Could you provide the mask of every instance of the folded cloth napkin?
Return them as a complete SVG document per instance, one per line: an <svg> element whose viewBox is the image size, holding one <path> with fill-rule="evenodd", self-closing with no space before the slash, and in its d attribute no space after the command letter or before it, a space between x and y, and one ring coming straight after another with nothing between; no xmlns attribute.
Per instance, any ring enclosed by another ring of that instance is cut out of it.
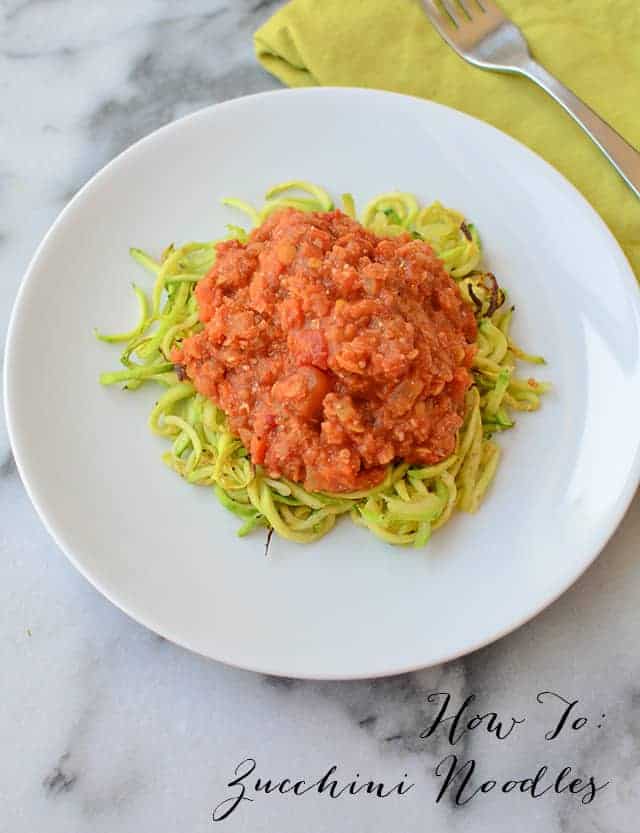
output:
<svg viewBox="0 0 640 833"><path fill-rule="evenodd" d="M329 85L370 87L411 94L443 103L489 122L532 148L558 169L584 194L614 232L640 280L640 203L599 150L563 110L541 90L524 78L485 71L468 65L445 44L425 16L420 0L291 0L255 33L256 55L265 68L289 86ZM635 0L500 0L500 5L524 33L536 58L613 126L630 142L640 148L640 4Z"/></svg>

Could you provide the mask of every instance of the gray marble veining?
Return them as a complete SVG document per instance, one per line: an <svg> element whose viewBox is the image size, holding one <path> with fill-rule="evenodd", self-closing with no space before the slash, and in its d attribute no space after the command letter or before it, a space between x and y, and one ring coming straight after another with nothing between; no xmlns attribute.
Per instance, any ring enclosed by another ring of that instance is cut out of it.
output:
<svg viewBox="0 0 640 833"><path fill-rule="evenodd" d="M637 500L601 558L563 598L530 624L492 646L446 666L389 679L341 683L314 683L263 677L224 667L190 654L132 622L100 596L67 564L39 522L21 486L0 416L0 798L0 832L167 833L210 830L212 809L227 795L235 766L252 756L262 777L318 779L334 762L343 782L360 774L392 785L406 774L417 786L407 796L390 798L260 795L219 826L221 830L411 833L423 830L484 833L637 833L640 808L640 660L639 565L640 506ZM0 298L0 332L2 341L21 275L37 243L57 213L87 178L127 145L170 120L213 102L278 86L254 61L250 35L282 0L140 0L136 3L87 0L7 0L0 7L0 88L4 105L0 114L0 258L4 290ZM579 773L612 783L587 807L565 794L532 799L517 794L480 796L460 808L448 793L438 805L434 766L453 750L461 760L476 759L478 780L531 778L543 763L555 774L569 763ZM426 740L419 737L438 711L427 699L431 691L449 692L456 706L475 693L474 709L527 720L504 742L479 729L469 732L452 748L442 729ZM579 702L578 710L589 717L588 726L550 742L543 739L558 712L536 703L536 692L551 689ZM452 603L452 617L465 615Z"/></svg>

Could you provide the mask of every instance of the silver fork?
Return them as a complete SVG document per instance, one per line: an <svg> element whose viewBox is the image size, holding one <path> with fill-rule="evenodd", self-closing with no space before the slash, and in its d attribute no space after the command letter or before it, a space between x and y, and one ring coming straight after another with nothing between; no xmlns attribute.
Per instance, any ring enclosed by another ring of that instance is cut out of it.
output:
<svg viewBox="0 0 640 833"><path fill-rule="evenodd" d="M509 20L492 0L422 0L426 13L444 40L465 60L481 68L523 75L536 83L557 101L583 129L607 157L636 195L640 198L640 153L623 139L615 130L580 99L532 58L526 41L519 28Z"/></svg>

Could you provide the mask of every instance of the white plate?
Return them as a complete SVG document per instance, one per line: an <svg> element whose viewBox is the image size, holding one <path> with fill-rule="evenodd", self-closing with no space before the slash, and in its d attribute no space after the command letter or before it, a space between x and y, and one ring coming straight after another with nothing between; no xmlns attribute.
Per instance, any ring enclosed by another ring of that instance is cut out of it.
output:
<svg viewBox="0 0 640 833"><path fill-rule="evenodd" d="M126 151L96 176L63 211L35 255L21 289L9 332L5 383L10 433L20 473L43 522L77 568L106 596L139 621L176 642L221 661L264 672L301 677L342 678L390 674L444 661L488 643L529 619L564 591L597 555L621 519L639 480L638 400L640 312L637 289L630 267L605 225L571 185L532 152L486 124L439 105L387 93L349 89L312 89L256 95L209 108L165 127ZM477 516L458 515L423 551L390 548L345 520L321 543L304 547L273 539L270 558L264 558L264 534L236 539L237 519L220 507L209 491L189 486L160 462L163 441L149 434L146 423L154 392L128 393L98 386L98 372L117 366L117 349L95 342L91 328L118 329L136 316L129 283L146 277L127 255L132 244L158 253L168 242L215 238L234 217L217 201L226 194L259 201L269 185L292 177L317 181L337 195L349 189L360 204L376 193L397 188L458 208L479 226L489 264L516 304L515 336L528 349L544 352L555 389L537 414L521 414L517 427L500 441L505 451L496 482Z"/></svg>

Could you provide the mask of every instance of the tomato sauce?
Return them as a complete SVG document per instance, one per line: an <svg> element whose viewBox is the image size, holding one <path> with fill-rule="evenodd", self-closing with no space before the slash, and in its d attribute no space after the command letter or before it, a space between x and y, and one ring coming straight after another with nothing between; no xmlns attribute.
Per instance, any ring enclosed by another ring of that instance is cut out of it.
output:
<svg viewBox="0 0 640 833"><path fill-rule="evenodd" d="M186 340L172 356L202 394L210 398L227 414L232 432L241 437L255 464L262 465L271 477L285 476L311 490L338 492L371 487L383 478L386 465L397 459L426 465L438 463L454 451L475 349L476 325L473 313L429 245L405 235L391 239L376 236L338 210L330 213L305 213L287 208L272 215L251 234L247 244L229 240L218 244L216 263L195 289L204 330Z"/></svg>

